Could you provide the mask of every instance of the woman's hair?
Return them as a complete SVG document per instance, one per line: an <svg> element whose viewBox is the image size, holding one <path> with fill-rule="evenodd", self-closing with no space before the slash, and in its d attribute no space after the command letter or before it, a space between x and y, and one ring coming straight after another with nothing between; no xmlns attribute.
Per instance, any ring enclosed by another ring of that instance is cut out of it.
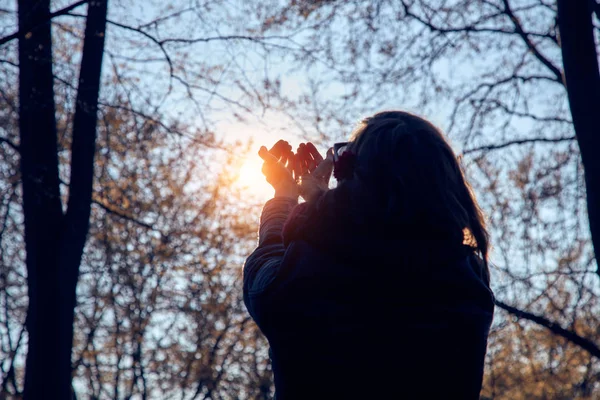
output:
<svg viewBox="0 0 600 400"><path fill-rule="evenodd" d="M386 220L400 223L416 235L433 239L450 237L470 246L478 251L487 268L489 238L483 214L465 177L462 169L453 151L441 132L429 122L417 116L402 111L385 111L365 119L354 132L349 148L356 156L356 168L352 180L360 181L364 188L375 194Z"/></svg>

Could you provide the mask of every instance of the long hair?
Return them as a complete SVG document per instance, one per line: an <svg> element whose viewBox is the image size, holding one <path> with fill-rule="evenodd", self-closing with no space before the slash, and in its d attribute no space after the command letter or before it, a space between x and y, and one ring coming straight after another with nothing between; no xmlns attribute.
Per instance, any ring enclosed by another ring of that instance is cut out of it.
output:
<svg viewBox="0 0 600 400"><path fill-rule="evenodd" d="M487 269L489 238L484 217L471 188L453 151L440 130L424 119L406 112L396 111L385 111L365 119L354 132L349 150L356 154L356 168L352 180L361 182L365 189L377 194L382 211L386 220L398 222L417 234L429 237L450 236L472 247L481 257Z"/></svg>

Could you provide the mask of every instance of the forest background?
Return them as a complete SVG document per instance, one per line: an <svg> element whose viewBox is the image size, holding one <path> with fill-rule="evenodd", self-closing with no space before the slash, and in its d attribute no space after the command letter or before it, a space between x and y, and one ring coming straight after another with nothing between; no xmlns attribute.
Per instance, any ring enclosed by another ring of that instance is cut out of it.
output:
<svg viewBox="0 0 600 400"><path fill-rule="evenodd" d="M492 285L499 304L489 342L482 399L592 399L600 397L600 287L596 252L600 247L600 159L595 156L600 144L595 118L600 107L597 45L600 33L600 6L597 1L503 0L308 1L108 0L80 1L2 0L0 12L0 399L39 398L126 399L271 399L273 391L266 341L248 316L241 299L241 267L255 243L261 205L272 193L262 180L256 149L281 137L295 144L310 139L323 150L348 136L357 120L388 108L410 110L431 120L448 134L489 220L492 237ZM383 321L375 329L388 329L396 322Z"/></svg>

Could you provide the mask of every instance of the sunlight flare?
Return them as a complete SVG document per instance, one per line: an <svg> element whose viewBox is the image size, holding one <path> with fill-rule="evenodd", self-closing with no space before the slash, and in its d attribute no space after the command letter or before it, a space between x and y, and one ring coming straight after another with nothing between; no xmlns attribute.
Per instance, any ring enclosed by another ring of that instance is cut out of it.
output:
<svg viewBox="0 0 600 400"><path fill-rule="evenodd" d="M263 163L261 159L255 153L251 153L241 160L240 164L238 177L235 183L240 189L247 193L253 199L261 200L265 201L273 197L274 191L272 187L267 183L264 176L261 171Z"/></svg>

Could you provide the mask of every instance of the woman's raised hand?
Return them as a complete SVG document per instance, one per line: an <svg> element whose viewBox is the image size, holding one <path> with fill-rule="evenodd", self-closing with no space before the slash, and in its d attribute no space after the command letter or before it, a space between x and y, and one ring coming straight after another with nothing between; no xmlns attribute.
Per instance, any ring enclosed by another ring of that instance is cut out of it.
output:
<svg viewBox="0 0 600 400"><path fill-rule="evenodd" d="M298 146L296 154L296 164L295 169L298 176L299 177L312 173L320 163L323 159L323 158L318 151L314 145L310 142L306 143L302 143Z"/></svg>
<svg viewBox="0 0 600 400"><path fill-rule="evenodd" d="M299 186L299 193L306 201L310 201L319 197L324 191L328 190L328 184L333 168L333 149L330 148L327 152L326 158L324 159L313 144L309 142L299 146L296 155L295 165L296 174L302 177Z"/></svg>
<svg viewBox="0 0 600 400"><path fill-rule="evenodd" d="M333 149L329 149L325 159L320 154L312 143L301 143L298 148L296 154L293 153L291 145L286 141L280 140L269 150L263 146L259 149L259 155L264 161L262 171L268 181L274 188L276 197L284 197L297 198L299 194L307 201L315 200L322 193L328 189L328 184L333 168Z"/></svg>
<svg viewBox="0 0 600 400"><path fill-rule="evenodd" d="M289 143L283 140L279 140L270 150L263 146L260 149L258 154L263 159L264 163L261 171L265 175L267 182L271 184L275 190L275 197L284 197L297 198L299 194L298 187L294 175L295 160L296 158Z"/></svg>

